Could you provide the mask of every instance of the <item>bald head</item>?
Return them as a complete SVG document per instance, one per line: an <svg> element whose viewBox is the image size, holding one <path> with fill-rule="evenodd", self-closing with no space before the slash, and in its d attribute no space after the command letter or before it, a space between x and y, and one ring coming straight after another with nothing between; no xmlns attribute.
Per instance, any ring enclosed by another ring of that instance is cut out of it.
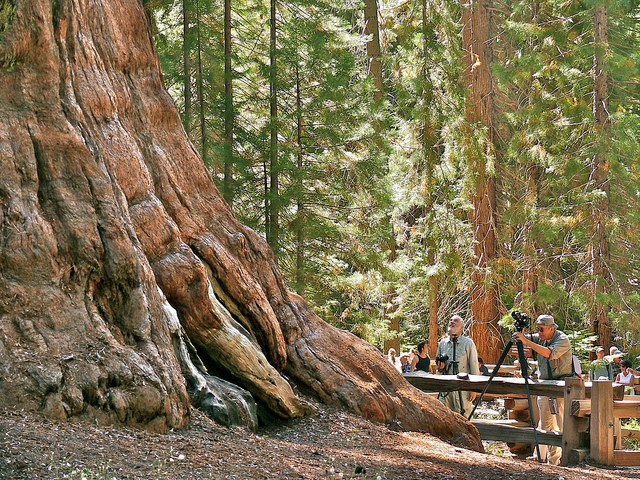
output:
<svg viewBox="0 0 640 480"><path fill-rule="evenodd" d="M447 331L449 335L454 335L461 336L463 331L464 325L462 318L458 315L453 315L449 321Z"/></svg>

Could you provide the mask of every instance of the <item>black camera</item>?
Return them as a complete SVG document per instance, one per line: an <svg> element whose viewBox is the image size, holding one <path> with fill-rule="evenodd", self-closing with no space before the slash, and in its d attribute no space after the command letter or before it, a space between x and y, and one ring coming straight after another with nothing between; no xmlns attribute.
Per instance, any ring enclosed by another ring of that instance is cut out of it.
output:
<svg viewBox="0 0 640 480"><path fill-rule="evenodd" d="M446 364L449 359L448 355L445 355L441 356L436 356L435 359L436 363L444 363Z"/></svg>
<svg viewBox="0 0 640 480"><path fill-rule="evenodd" d="M526 328L528 328L532 320L529 316L522 312L518 311L513 311L511 314L514 320L514 324L515 328L518 332L522 332Z"/></svg>

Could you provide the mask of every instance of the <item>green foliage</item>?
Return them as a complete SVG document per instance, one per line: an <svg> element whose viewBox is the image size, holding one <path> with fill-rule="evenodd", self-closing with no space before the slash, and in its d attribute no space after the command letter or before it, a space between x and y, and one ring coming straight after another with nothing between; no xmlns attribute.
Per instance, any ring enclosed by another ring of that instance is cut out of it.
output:
<svg viewBox="0 0 640 480"><path fill-rule="evenodd" d="M625 429L640 431L640 419L628 419L622 422L621 427ZM640 450L640 440L631 438L624 438L624 449L635 450L637 451Z"/></svg>
<svg viewBox="0 0 640 480"><path fill-rule="evenodd" d="M435 304L440 319L469 310L474 234L469 223L470 195L475 187L474 162L482 163L496 180L498 252L489 267L490 279L498 284L503 311L551 312L572 340L583 361L590 348L593 310L605 305L618 343L628 351L638 351L639 261L640 142L640 61L637 2L607 1L609 41L595 45L593 4L569 1L511 2L494 11L493 63L491 67L497 112L495 146L488 150L485 127L466 123L459 2L448 0L379 2L385 90L383 102L374 102L365 46L362 5L358 2L297 1L277 4L278 176L279 198L268 197L270 136L268 2L247 0L232 3L232 39L235 193L232 207L241 221L264 234L265 230L265 201L277 203L282 224L278 262L290 286L305 296L323 317L379 346L390 337L390 321L400 320L402 342L410 346L429 335L428 312ZM181 112L189 134L219 185L223 179L225 101L223 79L222 2L193 2L190 34L183 39L182 1L153 3L157 43L167 86ZM608 77L608 125L603 129L593 117L594 57L600 55ZM608 183L595 183L594 158L602 158ZM605 272L595 273L594 253L604 244ZM192 83L192 107L189 119L184 95L186 73ZM182 58L186 47L192 67L185 73ZM523 293L527 276L533 278L533 288ZM603 229L596 229L596 214L602 212ZM197 98L198 81L202 86L202 99ZM608 241L599 244L602 231Z"/></svg>
<svg viewBox="0 0 640 480"><path fill-rule="evenodd" d="M5 40L6 33L12 24L16 8L13 0L0 0L0 66L10 71L15 65L17 61L15 54L8 49Z"/></svg>

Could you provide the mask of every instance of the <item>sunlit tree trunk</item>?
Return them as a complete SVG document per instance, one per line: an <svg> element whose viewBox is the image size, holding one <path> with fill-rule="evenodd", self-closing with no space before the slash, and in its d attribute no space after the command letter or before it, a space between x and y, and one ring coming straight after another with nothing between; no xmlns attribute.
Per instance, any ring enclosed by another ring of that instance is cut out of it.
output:
<svg viewBox="0 0 640 480"><path fill-rule="evenodd" d="M376 100L382 99L384 90L383 85L383 76L382 63L380 58L381 52L379 34L378 7L377 0L365 0L364 12L365 20L365 35L370 37L367 43L367 55L369 63L369 72L374 82L375 87L374 98Z"/></svg>
<svg viewBox="0 0 640 480"><path fill-rule="evenodd" d="M191 21L191 0L183 0L183 69L184 113L183 124L188 135L191 129L192 101L191 80L192 82L191 71L191 63L190 58L191 48L191 44L190 40L191 36L191 29L190 25Z"/></svg>
<svg viewBox="0 0 640 480"><path fill-rule="evenodd" d="M495 159L494 138L495 134L493 85L490 67L492 59L491 42L491 5L489 0L472 0L463 7L463 37L465 86L467 91L466 106L466 118L475 135L480 128L486 132L483 139L482 153L472 146L468 149L467 161L471 183L471 197L472 207L469 217L473 231L475 263L472 272L472 281L470 293L472 327L471 332L478 348L479 355L487 361L497 360L501 347L501 339L498 325L499 315L498 303L499 299L496 283L490 273L491 263L497 254L497 245L495 217L496 207L494 159Z"/></svg>
<svg viewBox="0 0 640 480"><path fill-rule="evenodd" d="M202 44L201 5L202 0L196 0L196 37L197 59L197 65L196 69L197 75L196 81L198 102L198 113L200 124L200 133L201 157L205 163L209 163L208 152L208 143L206 123L206 113L207 111L204 99L204 79L202 54L203 46Z"/></svg>
<svg viewBox="0 0 640 480"><path fill-rule="evenodd" d="M296 245L295 243L296 255L295 280L296 291L301 295L304 291L304 269L305 242L304 231L305 217L304 168L304 150L303 135L304 133L302 111L302 99L300 75L297 65L295 70L296 80L296 117L297 169L296 176L297 188L295 229Z"/></svg>
<svg viewBox="0 0 640 480"><path fill-rule="evenodd" d="M591 313L591 319L594 331L598 337L598 345L611 346L612 338L612 331L609 318L610 304L610 277L608 265L610 264L610 252L608 232L609 202L610 189L609 178L610 163L607 156L610 121L608 110L609 97L608 90L608 76L605 67L605 60L608 48L608 32L607 7L601 3L594 8L595 40L593 113L595 121L596 147L592 165L592 188L601 193L594 201L592 212L593 216L593 228L591 242L591 271L593 278L593 295Z"/></svg>
<svg viewBox="0 0 640 480"><path fill-rule="evenodd" d="M423 85L422 89L423 117L422 133L423 167L424 188L422 189L426 198L425 213L428 219L434 218L432 212L436 194L434 190L435 186L434 171L438 156L436 151L437 135L435 121L431 118L429 106L434 100L432 87L427 81L429 73L427 69L427 60L429 56L428 41L435 35L428 19L429 7L426 0L422 0L422 32L423 36L422 53L423 58L422 71L422 79ZM428 288L429 302L429 316L428 314L430 356L435 359L439 337L438 300L439 276L433 272L429 278ZM427 241L425 246L428 250L427 255L427 261L429 265L434 265L437 260L436 255L437 244L432 241ZM428 221L426 228L428 233L427 238L432 238L431 234L436 227L432 221Z"/></svg>
<svg viewBox="0 0 640 480"><path fill-rule="evenodd" d="M378 5L377 0L365 0L364 10L365 26L365 34L369 37L366 47L369 69L369 74L374 82L375 88L373 95L374 101L379 101L384 97L383 74L381 55ZM383 305L382 315L389 323L389 330L394 336L383 341L383 352L393 347L398 353L400 350L400 340L397 334L400 329L400 319L394 314L398 307L393 300L397 297L395 291L388 291L382 297ZM388 240L389 256L387 261L391 262L397 257L395 239L391 221L389 221L392 230L389 235ZM374 121L374 128L375 134L374 143L378 148L380 145L380 126L378 121Z"/></svg>
<svg viewBox="0 0 640 480"><path fill-rule="evenodd" d="M276 53L277 45L277 4L276 0L271 0L270 5L270 63L269 74L270 96L270 136L269 169L268 214L266 221L268 225L267 231L267 241L277 256L279 248L279 224L280 220L279 201L279 179L278 124L278 97Z"/></svg>
<svg viewBox="0 0 640 480"><path fill-rule="evenodd" d="M224 64L225 100L224 123L225 132L224 135L224 167L223 196L229 205L233 206L234 188L234 156L233 152L234 136L234 127L235 117L233 96L232 54L232 41L231 32L232 28L231 13L231 0L224 0Z"/></svg>
<svg viewBox="0 0 640 480"><path fill-rule="evenodd" d="M522 279L523 308L527 310L528 314L534 317L538 314L536 307L536 303L531 300L538 290L538 269L537 246L536 239L532 237L533 231L531 218L523 227L524 246L523 250L524 256L524 265ZM541 168L537 165L530 165L527 169L526 175L527 189L525 200L528 212L537 208L539 202L539 198L541 174Z"/></svg>

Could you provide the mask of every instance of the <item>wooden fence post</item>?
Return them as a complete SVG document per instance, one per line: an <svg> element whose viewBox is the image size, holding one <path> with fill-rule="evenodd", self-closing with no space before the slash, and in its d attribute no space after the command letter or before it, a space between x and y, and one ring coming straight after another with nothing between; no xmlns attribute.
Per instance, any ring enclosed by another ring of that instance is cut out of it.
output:
<svg viewBox="0 0 640 480"><path fill-rule="evenodd" d="M612 383L607 380L596 380L592 382L591 399L590 445L591 457L595 462L605 465L613 465L614 454L613 435L614 422L613 409L613 394Z"/></svg>
<svg viewBox="0 0 640 480"><path fill-rule="evenodd" d="M585 398L585 385L583 379L579 378L565 378L564 411L564 416L562 429L563 441L563 447L561 461L562 466L574 465L579 463L580 459L577 450L585 445L580 445L580 432L585 432L589 421L585 418L580 418L571 414L573 400L581 400Z"/></svg>

